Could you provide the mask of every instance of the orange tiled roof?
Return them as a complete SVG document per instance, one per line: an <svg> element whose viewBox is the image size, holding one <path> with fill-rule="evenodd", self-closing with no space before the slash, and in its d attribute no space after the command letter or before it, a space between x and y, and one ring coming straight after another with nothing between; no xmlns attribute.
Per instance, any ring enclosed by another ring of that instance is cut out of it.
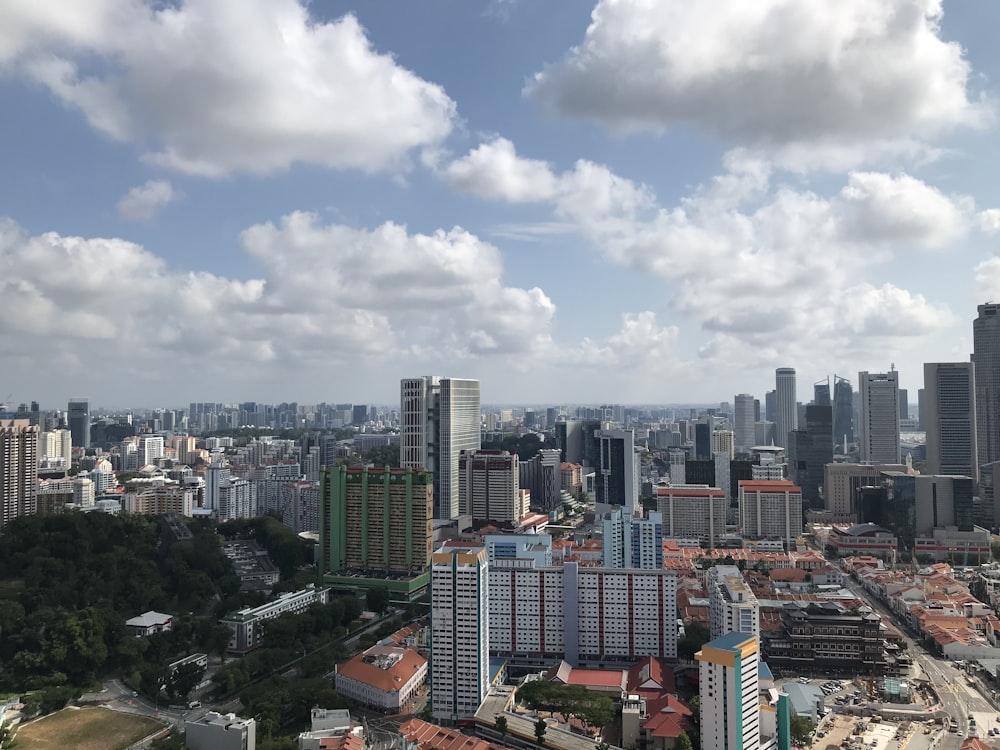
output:
<svg viewBox="0 0 1000 750"><path fill-rule="evenodd" d="M400 734L417 743L419 750L501 750L502 746L487 742L461 733L456 730L446 728L415 718L403 723L399 729Z"/></svg>
<svg viewBox="0 0 1000 750"><path fill-rule="evenodd" d="M403 649L403 654L399 661L387 670L364 661L364 653L358 655L338 667L337 674L363 683L381 691L390 692L400 689L428 662L413 649Z"/></svg>

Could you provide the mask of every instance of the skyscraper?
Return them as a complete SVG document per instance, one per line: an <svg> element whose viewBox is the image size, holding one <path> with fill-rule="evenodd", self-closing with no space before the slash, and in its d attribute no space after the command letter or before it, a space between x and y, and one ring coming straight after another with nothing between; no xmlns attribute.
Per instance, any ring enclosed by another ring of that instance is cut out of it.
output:
<svg viewBox="0 0 1000 750"><path fill-rule="evenodd" d="M5 526L18 516L34 514L38 487L38 450L39 426L31 424L29 419L14 419L8 414L2 414L0 418L0 528Z"/></svg>
<svg viewBox="0 0 1000 750"><path fill-rule="evenodd" d="M773 390L765 393L764 421L773 422L775 421L777 409L776 405L777 395L777 391Z"/></svg>
<svg viewBox="0 0 1000 750"><path fill-rule="evenodd" d="M973 359L975 372L978 464L982 466L1000 459L1000 304L987 303L978 306L978 316L973 323Z"/></svg>
<svg viewBox="0 0 1000 750"><path fill-rule="evenodd" d="M908 390L900 388L898 392L899 406L899 420L909 420L909 413Z"/></svg>
<svg viewBox="0 0 1000 750"><path fill-rule="evenodd" d="M842 447L844 443L850 444L855 441L853 391L850 381L834 375L834 443L838 446Z"/></svg>
<svg viewBox="0 0 1000 750"><path fill-rule="evenodd" d="M924 363L924 410L926 425L926 449L927 473L959 475L978 478L978 461L976 419L976 386L974 366L971 362L950 363Z"/></svg>
<svg viewBox="0 0 1000 750"><path fill-rule="evenodd" d="M814 396L813 403L817 405L832 405L831 393L829 381L827 378L826 380L820 381L814 384Z"/></svg>
<svg viewBox="0 0 1000 750"><path fill-rule="evenodd" d="M899 399L898 394L898 373L893 370L887 373L879 373L859 372L860 407L859 444L860 458L861 462L882 463L900 463Z"/></svg>
<svg viewBox="0 0 1000 750"><path fill-rule="evenodd" d="M73 447L90 448L90 424L89 403L88 399L71 399L68 404L68 421Z"/></svg>
<svg viewBox="0 0 1000 750"><path fill-rule="evenodd" d="M737 452L744 453L755 444L754 436L755 414L755 398L749 394L737 394L734 399L734 430L735 448Z"/></svg>
<svg viewBox="0 0 1000 750"><path fill-rule="evenodd" d="M663 531L662 514L651 510L646 518L636 517L627 510L619 508L605 516L602 521L603 567L610 568L653 569L658 570L663 568Z"/></svg>
<svg viewBox="0 0 1000 750"><path fill-rule="evenodd" d="M519 455L500 450L461 451L459 458L459 490L462 513L471 515L474 522L492 522L513 526L528 513L519 479Z"/></svg>
<svg viewBox="0 0 1000 750"><path fill-rule="evenodd" d="M706 643L694 658L699 664L699 686L701 721L701 750L759 750L761 743L759 680L759 653L757 636L733 631Z"/></svg>
<svg viewBox="0 0 1000 750"><path fill-rule="evenodd" d="M434 518L455 519L460 514L459 493L459 456L462 450L478 450L481 446L480 384L478 380L433 376L401 380L401 467L406 468L424 468L434 474Z"/></svg>
<svg viewBox="0 0 1000 750"><path fill-rule="evenodd" d="M782 447L788 447L789 433L797 428L796 379L796 372L793 367L776 369L775 426L775 443Z"/></svg>
<svg viewBox="0 0 1000 750"><path fill-rule="evenodd" d="M833 442L832 407L828 405L811 404L806 407L805 428L792 431L788 454L790 478L802 488L803 501L810 507L818 508L823 506L820 500L820 488L823 484L825 466L833 461Z"/></svg>
<svg viewBox="0 0 1000 750"><path fill-rule="evenodd" d="M631 511L638 507L639 485L638 459L634 449L634 434L632 430L609 429L597 431L596 436L599 440L599 464L595 479L596 503L624 506Z"/></svg>

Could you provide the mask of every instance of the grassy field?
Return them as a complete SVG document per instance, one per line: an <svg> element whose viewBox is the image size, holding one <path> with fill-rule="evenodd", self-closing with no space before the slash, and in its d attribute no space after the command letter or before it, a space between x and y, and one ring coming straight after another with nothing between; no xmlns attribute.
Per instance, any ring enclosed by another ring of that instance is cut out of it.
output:
<svg viewBox="0 0 1000 750"><path fill-rule="evenodd" d="M154 719L97 708L72 709L68 708L22 726L16 733L16 745L19 750L53 750L69 748L76 750L120 750L154 732L163 725Z"/></svg>

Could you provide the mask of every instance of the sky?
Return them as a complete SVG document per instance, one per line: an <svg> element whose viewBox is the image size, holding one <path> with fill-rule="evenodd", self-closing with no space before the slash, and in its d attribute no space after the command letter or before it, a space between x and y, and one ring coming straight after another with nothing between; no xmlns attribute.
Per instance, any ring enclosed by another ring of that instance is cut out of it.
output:
<svg viewBox="0 0 1000 750"><path fill-rule="evenodd" d="M401 378L424 374L480 378L484 403L708 403L773 389L775 367L796 367L801 402L825 376L896 369L914 401L926 361L968 361L976 304L1000 299L1000 148L998 110L1000 4L992 0L713 0L538 0L310 2L291 0L91 0L57 3L0 0L0 400L62 409L69 396L88 396L93 406L181 406L191 401L394 402Z"/></svg>

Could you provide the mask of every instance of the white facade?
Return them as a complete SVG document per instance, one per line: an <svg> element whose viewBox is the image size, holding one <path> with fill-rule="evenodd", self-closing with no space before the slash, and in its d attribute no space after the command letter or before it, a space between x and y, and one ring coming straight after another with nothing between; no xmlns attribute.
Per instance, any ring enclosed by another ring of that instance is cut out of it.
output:
<svg viewBox="0 0 1000 750"><path fill-rule="evenodd" d="M663 556L662 550L663 532L662 517L659 512L649 512L647 519L634 515L623 509L619 509L603 517L602 560L604 568L628 568L651 569L662 568Z"/></svg>
<svg viewBox="0 0 1000 750"><path fill-rule="evenodd" d="M575 666L583 662L612 662L629 663L640 657L676 658L676 601L677 577L672 571L580 567L575 561L559 566L531 566L521 560L513 561L498 560L489 570L489 643L493 654L514 660L539 661L562 659Z"/></svg>
<svg viewBox="0 0 1000 750"><path fill-rule="evenodd" d="M755 636L760 635L759 606L758 600L746 582L737 566L717 565L710 568L706 574L709 597L709 629L712 638L717 638L730 632L740 632Z"/></svg>
<svg viewBox="0 0 1000 750"><path fill-rule="evenodd" d="M459 457L459 492L461 513L472 515L473 520L515 523L525 515L524 500L520 488L518 455L506 451L486 450L462 451Z"/></svg>
<svg viewBox="0 0 1000 750"><path fill-rule="evenodd" d="M50 466L54 466L59 462L68 470L72 464L72 445L71 434L68 429L58 429L53 431L41 432L39 440L39 458Z"/></svg>
<svg viewBox="0 0 1000 750"><path fill-rule="evenodd" d="M217 518L221 521L238 518L249 518L257 516L256 485L248 480L233 477L229 468L220 462L215 462L206 469L204 496L204 507L216 512Z"/></svg>
<svg viewBox="0 0 1000 750"><path fill-rule="evenodd" d="M480 386L479 380L432 376L401 380L400 428L401 468L425 468L434 475L434 518L455 519L461 511L459 497L459 456L462 450L478 450L481 446Z"/></svg>
<svg viewBox="0 0 1000 750"><path fill-rule="evenodd" d="M255 750L256 729L254 718L244 719L232 714L222 714L210 711L197 720L185 721L185 747L189 750Z"/></svg>
<svg viewBox="0 0 1000 750"><path fill-rule="evenodd" d="M261 621L271 619L287 613L300 614L314 604L326 604L329 600L329 589L316 587L311 584L304 589L279 595L274 601L256 607L242 609L220 620L220 624L230 627L234 633L227 648L231 651L243 653L259 646L261 642L261 629L259 625Z"/></svg>
<svg viewBox="0 0 1000 750"><path fill-rule="evenodd" d="M750 481L740 481L739 494L739 510L744 537L752 539L782 539L789 550L794 549L797 537L802 533L803 526L801 489L789 481Z"/></svg>
<svg viewBox="0 0 1000 750"><path fill-rule="evenodd" d="M898 374L895 370L888 373L870 373L862 370L859 374L859 386L860 398L858 435L860 458L861 462L884 463L900 463L900 435Z"/></svg>
<svg viewBox="0 0 1000 750"><path fill-rule="evenodd" d="M955 362L951 363L924 363L924 395L923 410L926 434L926 456L927 472L931 474L946 474L978 477L978 450L976 420L976 390L974 365L970 362Z"/></svg>
<svg viewBox="0 0 1000 750"><path fill-rule="evenodd" d="M155 465L159 459L162 459L164 455L164 440L162 436L156 435L142 435L139 437L138 454L138 458L139 466Z"/></svg>
<svg viewBox="0 0 1000 750"><path fill-rule="evenodd" d="M789 433L797 428L798 420L796 393L796 371L792 368L777 368L776 373L776 408L774 441L778 445L787 449L789 442Z"/></svg>
<svg viewBox="0 0 1000 750"><path fill-rule="evenodd" d="M668 487L659 486L655 488L657 503L657 510L661 515L664 536L668 538L690 538L706 544L711 549L725 530L726 516L728 504L724 490L698 485L672 485Z"/></svg>
<svg viewBox="0 0 1000 750"><path fill-rule="evenodd" d="M720 453L725 453L731 461L735 455L735 441L734 432L729 430L714 430L711 434L711 451L713 455Z"/></svg>
<svg viewBox="0 0 1000 750"><path fill-rule="evenodd" d="M472 718L486 696L489 684L489 601L487 552L482 548L450 548L446 546L433 555L431 567L431 707L434 718L450 722Z"/></svg>
<svg viewBox="0 0 1000 750"><path fill-rule="evenodd" d="M753 636L731 633L707 643L696 656L699 666L700 725L701 750L758 750L760 743L759 661L757 639Z"/></svg>
<svg viewBox="0 0 1000 750"><path fill-rule="evenodd" d="M415 696L421 685L426 681L428 670L427 661L415 651L399 647L374 646L350 660L339 665L334 680L334 688L341 695L367 707L393 714L399 714Z"/></svg>

